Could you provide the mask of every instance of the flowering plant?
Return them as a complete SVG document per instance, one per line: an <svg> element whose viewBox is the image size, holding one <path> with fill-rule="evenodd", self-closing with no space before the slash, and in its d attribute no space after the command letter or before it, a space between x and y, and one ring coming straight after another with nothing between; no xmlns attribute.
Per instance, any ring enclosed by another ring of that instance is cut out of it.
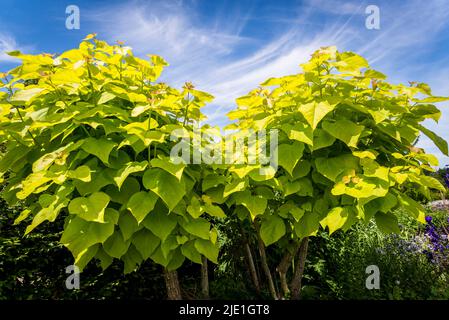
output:
<svg viewBox="0 0 449 320"><path fill-rule="evenodd" d="M437 227L433 222L433 218L427 215L426 220L425 232L424 233L428 241L428 249L421 251L428 257L429 261L442 267L449 267L449 234L447 226L442 225ZM449 218L447 218L447 222L449 225Z"/></svg>
<svg viewBox="0 0 449 320"><path fill-rule="evenodd" d="M443 221L437 215L431 216L429 215L425 217L426 224L423 230L411 236L407 236L405 237L398 234L391 234L382 248L378 248L377 252L383 255L388 253L404 257L407 256L417 256L424 255L429 262L438 268L445 269L449 269L449 218L445 217ZM404 227L402 224L401 229Z"/></svg>

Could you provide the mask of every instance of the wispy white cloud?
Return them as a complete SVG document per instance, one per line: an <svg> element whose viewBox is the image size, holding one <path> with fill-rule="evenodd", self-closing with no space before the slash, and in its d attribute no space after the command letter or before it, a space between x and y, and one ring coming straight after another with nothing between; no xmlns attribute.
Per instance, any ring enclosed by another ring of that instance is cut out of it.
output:
<svg viewBox="0 0 449 320"><path fill-rule="evenodd" d="M4 33L0 33L0 62L11 62L17 60L12 57L6 54L8 52L20 49L14 37Z"/></svg>
<svg viewBox="0 0 449 320"><path fill-rule="evenodd" d="M359 48L359 53L364 55L373 63L380 61L394 63L399 62L398 57L406 54L412 56L416 55L426 49L425 44L430 42L436 38L443 28L448 26L449 18L448 1L432 0L424 2L420 1L414 1L402 2L394 6L387 4L380 6L381 30L377 32L371 32L375 37L369 37L367 43Z"/></svg>
<svg viewBox="0 0 449 320"><path fill-rule="evenodd" d="M6 53L17 50L22 52L31 53L35 51L35 46L28 44L25 45L16 40L16 37L11 34L12 33L0 31L0 63L9 65L14 64L18 64L19 60L16 58L10 56ZM2 25L0 28L6 29Z"/></svg>
<svg viewBox="0 0 449 320"><path fill-rule="evenodd" d="M363 2L358 1L356 2L337 0L330 1L324 0L307 0L304 5L312 7L316 11L322 12L335 15L349 15L360 14L364 12L364 10L360 10L363 8Z"/></svg>
<svg viewBox="0 0 449 320"><path fill-rule="evenodd" d="M191 72L197 71L200 64L206 65L217 58L231 53L232 49L244 39L238 35L242 25L231 21L225 28L222 24L211 24L207 26L197 22L199 20L198 15L191 7L180 1L176 2L153 1L148 3L136 2L102 9L98 12L88 13L86 18L97 23L101 34L105 35L111 40L120 40L125 41L134 47L135 53L140 54L152 53L161 55L176 67L171 67L173 74L172 78L183 78Z"/></svg>

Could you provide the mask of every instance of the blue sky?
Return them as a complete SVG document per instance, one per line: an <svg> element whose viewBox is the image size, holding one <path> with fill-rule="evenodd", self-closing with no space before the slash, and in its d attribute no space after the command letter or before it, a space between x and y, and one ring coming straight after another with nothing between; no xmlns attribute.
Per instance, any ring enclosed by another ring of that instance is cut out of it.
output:
<svg viewBox="0 0 449 320"><path fill-rule="evenodd" d="M186 81L192 81L198 87L215 95L215 102L204 109L211 123L221 125L227 123L225 113L235 107L234 99L244 94L268 77L290 74L300 71L299 64L307 60L311 53L320 46L335 45L341 50L350 50L365 56L373 67L387 74L390 82L403 83L418 81L430 84L435 95L449 96L449 0L368 1L318 0L290 1L278 0L207 1L203 0L179 1L97 1L1 0L0 23L0 71L6 71L15 65L15 61L6 55L4 51L19 50L30 53L48 52L59 53L76 46L85 35L96 32L99 38L112 42L119 40L124 41L134 49L134 53L142 56L148 53L162 55L170 64L161 78L178 87ZM428 126L449 141L449 103L440 103L443 115L438 125L429 121ZM365 27L366 14L365 10L368 5L377 5L380 10L380 30L370 30ZM80 30L68 30L65 26L67 5L77 5L80 9ZM449 158L442 155L424 136L420 142L420 146L437 155L442 165L449 164Z"/></svg>

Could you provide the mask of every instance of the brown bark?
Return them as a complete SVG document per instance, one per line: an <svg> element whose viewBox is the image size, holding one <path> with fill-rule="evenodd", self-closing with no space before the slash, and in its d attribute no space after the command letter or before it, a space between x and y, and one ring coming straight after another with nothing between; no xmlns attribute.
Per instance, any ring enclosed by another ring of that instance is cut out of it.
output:
<svg viewBox="0 0 449 320"><path fill-rule="evenodd" d="M251 248L249 244L247 236L241 225L238 223L243 241L243 243L247 265L254 287L257 294L260 295L260 283L259 276L257 272Z"/></svg>
<svg viewBox="0 0 449 320"><path fill-rule="evenodd" d="M292 249L292 251L288 250L283 257L277 268L277 271L279 274L280 279L281 287L283 293L282 298L288 296L290 292L287 279L287 273L289 269L292 262L293 257L295 256L299 248L299 243L295 243Z"/></svg>
<svg viewBox="0 0 449 320"><path fill-rule="evenodd" d="M257 294L260 294L260 285L258 276L256 270L255 265L250 246L249 246L248 242L245 242L244 246L248 263L249 270L255 290L256 290Z"/></svg>
<svg viewBox="0 0 449 320"><path fill-rule="evenodd" d="M310 238L306 237L302 239L301 244L299 248L298 260L296 265L294 274L293 278L291 282L291 292L292 290L291 299L294 300L299 300L300 298L301 289L302 283L302 277L304 272L305 262L307 254L308 244L309 239Z"/></svg>
<svg viewBox="0 0 449 320"><path fill-rule="evenodd" d="M256 221L255 220L255 225L257 233L258 241L258 247L261 260L262 268L267 278L269 290L271 295L273 299L278 300L278 295L275 288L272 275L267 262L266 254L265 250L265 246L260 236L259 231L259 227Z"/></svg>
<svg viewBox="0 0 449 320"><path fill-rule="evenodd" d="M170 300L182 300L181 290L180 287L177 271L170 271L166 269L164 269L164 277L166 285L167 295L167 299Z"/></svg>
<svg viewBox="0 0 449 320"><path fill-rule="evenodd" d="M202 295L203 299L209 299L209 288L208 269L208 261L206 257L202 256L201 275L201 283Z"/></svg>

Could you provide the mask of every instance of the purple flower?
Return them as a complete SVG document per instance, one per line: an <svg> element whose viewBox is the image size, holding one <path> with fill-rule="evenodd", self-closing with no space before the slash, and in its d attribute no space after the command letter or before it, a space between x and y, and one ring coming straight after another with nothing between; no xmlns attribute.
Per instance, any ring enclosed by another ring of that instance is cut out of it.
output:
<svg viewBox="0 0 449 320"><path fill-rule="evenodd" d="M426 216L425 219L427 223L431 223L432 219L432 217L430 216Z"/></svg>

